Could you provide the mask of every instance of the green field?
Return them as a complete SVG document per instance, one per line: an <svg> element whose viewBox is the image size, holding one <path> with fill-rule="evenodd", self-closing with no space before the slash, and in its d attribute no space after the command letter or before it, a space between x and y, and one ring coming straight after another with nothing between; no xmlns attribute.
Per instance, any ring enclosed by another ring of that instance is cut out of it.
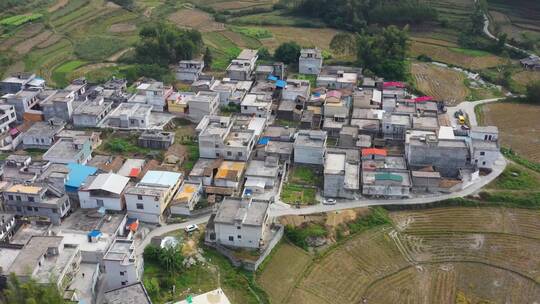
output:
<svg viewBox="0 0 540 304"><path fill-rule="evenodd" d="M10 17L0 20L0 25L5 26L19 26L29 22L31 22L42 18L44 16L41 14L32 14L28 15L18 15Z"/></svg>

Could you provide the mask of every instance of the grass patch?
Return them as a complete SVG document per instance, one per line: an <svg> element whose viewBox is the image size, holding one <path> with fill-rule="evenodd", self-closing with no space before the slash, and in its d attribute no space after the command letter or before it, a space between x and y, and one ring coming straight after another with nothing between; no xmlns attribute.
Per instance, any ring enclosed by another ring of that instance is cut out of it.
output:
<svg viewBox="0 0 540 304"><path fill-rule="evenodd" d="M359 233L367 230L373 228L383 225L388 225L392 223L387 211L381 207L373 207L368 215L363 217L360 217L354 221L346 224L351 234Z"/></svg>
<svg viewBox="0 0 540 304"><path fill-rule="evenodd" d="M0 25L4 26L13 27L19 26L24 24L30 22L43 18L43 14L35 13L36 14L24 15L17 15L6 18L0 20Z"/></svg>
<svg viewBox="0 0 540 304"><path fill-rule="evenodd" d="M272 38L273 34L268 30L263 28L253 27L231 27L231 30L235 32L240 33L249 37L257 39L263 39Z"/></svg>
<svg viewBox="0 0 540 304"><path fill-rule="evenodd" d="M80 41L76 42L75 47L75 54L80 58L86 60L93 61L97 61L105 59L115 53L127 47L126 43L122 40L117 38L105 36L95 36L93 37L87 37Z"/></svg>
<svg viewBox="0 0 540 304"><path fill-rule="evenodd" d="M274 125L286 127L291 127L295 128L299 126L300 125L300 121L294 121L282 119L277 119L274 121Z"/></svg>
<svg viewBox="0 0 540 304"><path fill-rule="evenodd" d="M298 203L302 205L310 205L318 203L315 198L316 194L316 189L300 185L288 183L283 186L281 193L281 198L285 203L294 204Z"/></svg>
<svg viewBox="0 0 540 304"><path fill-rule="evenodd" d="M325 237L328 235L328 231L326 229L322 224L314 223L305 223L301 226L297 227L290 225L285 226L285 235L287 239L297 246L304 249L304 250L308 250L308 245L307 238Z"/></svg>
<svg viewBox="0 0 540 304"><path fill-rule="evenodd" d="M498 189L511 190L535 190L539 188L540 184L536 176L523 169L516 165L509 165L498 178L494 181L493 185Z"/></svg>
<svg viewBox="0 0 540 304"><path fill-rule="evenodd" d="M537 163L524 158L520 156L514 151L512 149L506 148L501 148L501 151L504 156L513 161L529 169L540 173L540 163Z"/></svg>
<svg viewBox="0 0 540 304"><path fill-rule="evenodd" d="M289 177L289 182L296 184L304 185L317 186L322 185L322 179L320 174L314 169L310 167L306 166L297 165L290 170Z"/></svg>
<svg viewBox="0 0 540 304"><path fill-rule="evenodd" d="M316 85L317 75L296 74L295 74L291 77L289 78L294 79L306 80L310 82L311 88L315 88L318 86Z"/></svg>
<svg viewBox="0 0 540 304"><path fill-rule="evenodd" d="M53 71L52 78L54 82L57 86L64 87L68 85L69 84L68 77L70 73L81 66L85 65L87 63L86 62L79 60L72 60L74 61L69 61L61 65Z"/></svg>
<svg viewBox="0 0 540 304"><path fill-rule="evenodd" d="M485 51L480 50L468 49L454 47L450 47L449 49L454 52L455 52L469 56L474 57L481 57L490 55L490 53Z"/></svg>

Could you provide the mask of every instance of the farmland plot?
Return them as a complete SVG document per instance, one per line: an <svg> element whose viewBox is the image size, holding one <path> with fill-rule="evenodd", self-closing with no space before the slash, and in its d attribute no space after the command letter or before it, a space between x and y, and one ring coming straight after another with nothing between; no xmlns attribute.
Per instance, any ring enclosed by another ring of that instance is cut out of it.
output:
<svg viewBox="0 0 540 304"><path fill-rule="evenodd" d="M427 95L436 97L437 100L442 100L448 105L455 105L465 100L469 93L469 89L464 85L465 75L462 73L449 68L441 67L433 64L425 63L413 63L411 67L411 73L416 83L417 88L422 92Z"/></svg>

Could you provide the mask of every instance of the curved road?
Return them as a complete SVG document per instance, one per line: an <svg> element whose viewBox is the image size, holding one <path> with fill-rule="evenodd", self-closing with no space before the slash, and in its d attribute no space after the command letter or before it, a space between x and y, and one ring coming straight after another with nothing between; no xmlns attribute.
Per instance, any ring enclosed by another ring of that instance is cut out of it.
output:
<svg viewBox="0 0 540 304"><path fill-rule="evenodd" d="M487 13L488 12L484 13L484 26L483 30L484 34L490 38L491 39L496 41L500 40L492 33L491 33L489 29L490 25L490 20ZM528 55L528 56L535 55L529 51L515 46L508 43L506 43L505 46L512 49L520 51Z"/></svg>

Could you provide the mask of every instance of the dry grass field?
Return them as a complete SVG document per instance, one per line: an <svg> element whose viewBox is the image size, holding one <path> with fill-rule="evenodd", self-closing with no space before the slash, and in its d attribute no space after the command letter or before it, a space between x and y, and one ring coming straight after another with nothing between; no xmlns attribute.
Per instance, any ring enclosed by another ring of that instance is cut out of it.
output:
<svg viewBox="0 0 540 304"><path fill-rule="evenodd" d="M208 32L220 30L224 30L224 25L221 23L215 22L212 16L207 13L200 10L194 9L182 9L171 14L168 19L175 24L180 27L197 29L202 32Z"/></svg>
<svg viewBox="0 0 540 304"><path fill-rule="evenodd" d="M289 284L279 290L274 286L268 290L272 303L318 304L343 303L387 303L458 303L458 299L465 299L471 303L490 301L484 303L532 303L540 298L540 257L536 254L540 247L540 227L538 211L521 209L448 207L414 211L401 211L389 212L394 225L372 229L354 236L348 240L324 253L320 259L314 259L303 272L299 267L290 273L288 261L270 260L268 265L272 265L272 274L281 273L275 268L289 271L288 275L299 278L293 286ZM266 267L260 277L265 277Z"/></svg>
<svg viewBox="0 0 540 304"><path fill-rule="evenodd" d="M513 74L512 79L521 91L524 91L529 83L535 81L540 81L540 71L526 71L524 70Z"/></svg>
<svg viewBox="0 0 540 304"><path fill-rule="evenodd" d="M266 39L261 39L262 44L272 50L276 48L282 43L292 41L294 41L303 46L316 46L323 49L328 50L330 42L338 31L334 29L326 28L305 28L282 26L268 26L264 28L271 32L274 37Z"/></svg>
<svg viewBox="0 0 540 304"><path fill-rule="evenodd" d="M428 63L412 63L411 68L411 73L416 83L417 88L426 95L433 96L451 106L458 104L466 99L469 94L469 89L464 85L465 76L463 73L447 68Z"/></svg>
<svg viewBox="0 0 540 304"><path fill-rule="evenodd" d="M467 68L475 70L487 68L496 66L502 63L503 59L494 55L488 54L469 54L465 51L461 51L455 48L444 46L448 44L448 42L442 41L433 42L435 41L426 42L425 38L421 40L414 39L411 44L411 48L410 52L412 57L416 57L423 54L432 58L433 60Z"/></svg>
<svg viewBox="0 0 540 304"><path fill-rule="evenodd" d="M482 106L482 110L484 114L484 123L487 125L497 125L501 133L501 138L502 146L509 147L516 151L520 155L533 161L540 162L540 127L538 124L540 117L540 106L528 104L504 103L495 103Z"/></svg>

